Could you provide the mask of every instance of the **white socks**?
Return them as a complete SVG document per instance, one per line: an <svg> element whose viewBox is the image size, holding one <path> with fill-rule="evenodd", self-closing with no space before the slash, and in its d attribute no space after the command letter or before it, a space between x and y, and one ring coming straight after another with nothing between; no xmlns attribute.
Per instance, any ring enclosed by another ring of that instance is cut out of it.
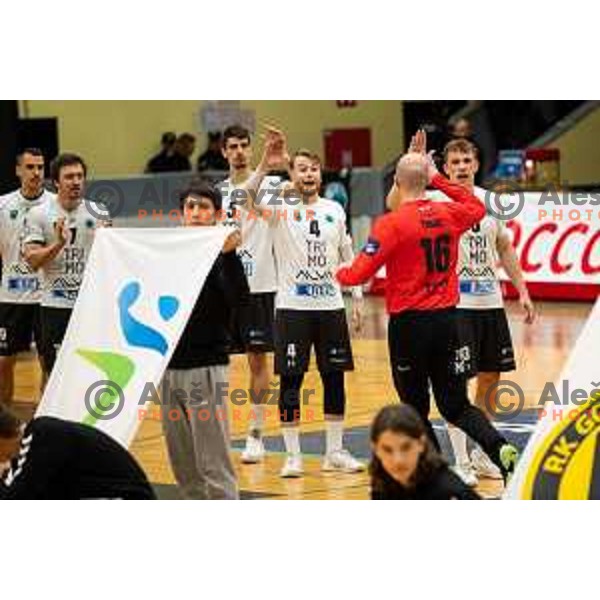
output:
<svg viewBox="0 0 600 600"><path fill-rule="evenodd" d="M255 419L250 421L249 428L249 435L254 436L252 437L260 438L264 427L264 420L265 408L264 404L256 404L252 406L251 411L254 413Z"/></svg>
<svg viewBox="0 0 600 600"><path fill-rule="evenodd" d="M344 424L343 420L326 420L326 455L342 450L343 446L343 430Z"/></svg>
<svg viewBox="0 0 600 600"><path fill-rule="evenodd" d="M300 445L300 430L299 425L296 424L288 426L289 425L282 426L282 433L287 454L298 456L301 454Z"/></svg>
<svg viewBox="0 0 600 600"><path fill-rule="evenodd" d="M326 423L326 448L325 453L328 455L343 449L343 434L344 422L341 420L328 420ZM300 455L300 430L299 425L286 426L282 426L282 434L285 444L286 452L291 455Z"/></svg>
<svg viewBox="0 0 600 600"><path fill-rule="evenodd" d="M469 456L467 450L467 435L460 429L448 424L447 429L451 444L453 449L456 462L456 465L464 465L470 462Z"/></svg>

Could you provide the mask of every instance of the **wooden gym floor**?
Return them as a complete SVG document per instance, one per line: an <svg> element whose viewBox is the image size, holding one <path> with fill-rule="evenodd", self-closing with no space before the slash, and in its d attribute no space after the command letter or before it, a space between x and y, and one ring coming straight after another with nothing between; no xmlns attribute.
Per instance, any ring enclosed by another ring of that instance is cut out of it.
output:
<svg viewBox="0 0 600 600"><path fill-rule="evenodd" d="M249 404L238 407L231 415L234 459L243 496L282 499L363 499L368 497L368 475L325 474L320 471L320 454L324 445L324 424L321 403L321 384L313 365L304 382L304 387L316 391L302 409L308 418L302 427L302 444L305 455L305 477L294 480L279 479L278 473L283 461L282 445L274 406L268 419L265 432L267 448L271 450L262 464L249 466L241 464L239 458L248 424ZM518 304L508 301L507 306L516 353L518 370L503 377L520 385L525 393L526 407L533 409L546 382L556 380L569 353L591 309L592 304L570 303L539 303L538 308L540 313L539 320L532 326L525 326ZM366 321L364 331L353 338L356 370L347 376L347 410L345 439L348 446L358 457L368 460L368 426L378 408L397 399L391 380L385 339L387 319L382 298L366 298ZM170 469L160 422L151 415L141 425L131 449L153 483L157 484L162 497L177 497L173 477ZM26 415L33 411L38 400L39 370L34 356L27 356L18 362L15 395L17 409ZM522 446L534 425L535 413L531 409L522 420L506 425L506 435ZM229 387L245 389L248 379L246 360L242 355L232 358ZM482 480L479 489L484 496L492 496L498 492L498 483Z"/></svg>

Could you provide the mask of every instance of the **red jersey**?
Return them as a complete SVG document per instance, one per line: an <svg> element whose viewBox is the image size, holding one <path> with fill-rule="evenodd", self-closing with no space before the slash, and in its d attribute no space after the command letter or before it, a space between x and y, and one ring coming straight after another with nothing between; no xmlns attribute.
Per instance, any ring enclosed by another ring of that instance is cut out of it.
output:
<svg viewBox="0 0 600 600"><path fill-rule="evenodd" d="M478 198L459 185L450 183L446 178L438 174L432 179L432 185L450 198L453 202L440 202L424 199L405 202L395 211L382 216L376 222L366 245L351 266L339 268L336 277L343 286L356 286L372 278L382 266L386 265L386 303L388 313L395 314L409 310L436 310L456 306L459 300L459 289L456 269L460 236L482 219L486 213L485 207Z"/></svg>

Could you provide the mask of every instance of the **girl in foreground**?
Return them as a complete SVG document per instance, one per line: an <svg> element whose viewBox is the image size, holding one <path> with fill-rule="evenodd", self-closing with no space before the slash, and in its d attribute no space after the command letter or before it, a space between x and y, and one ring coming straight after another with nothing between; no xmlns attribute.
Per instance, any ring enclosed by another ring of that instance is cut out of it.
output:
<svg viewBox="0 0 600 600"><path fill-rule="evenodd" d="M435 450L429 438L424 424L416 411L410 405L392 405L383 408L374 419L371 429L371 440L373 455L370 467L371 483L371 497L375 500L409 499L436 500L458 499L463 500L479 499L479 496L456 475L452 471L441 456Z"/></svg>

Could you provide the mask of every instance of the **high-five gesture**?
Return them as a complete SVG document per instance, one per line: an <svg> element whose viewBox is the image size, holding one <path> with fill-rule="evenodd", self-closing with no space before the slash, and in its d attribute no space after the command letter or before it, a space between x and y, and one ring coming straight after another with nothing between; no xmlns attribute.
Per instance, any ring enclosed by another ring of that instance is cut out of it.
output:
<svg viewBox="0 0 600 600"><path fill-rule="evenodd" d="M284 133L280 130L272 126L266 126L266 133L262 136L265 144L263 154L259 166L259 170L265 172L275 169L286 168L289 157L286 138Z"/></svg>
<svg viewBox="0 0 600 600"><path fill-rule="evenodd" d="M420 129L412 136L408 151L410 153L426 154L427 150L427 135L424 129Z"/></svg>
<svg viewBox="0 0 600 600"><path fill-rule="evenodd" d="M433 179L439 172L435 162L434 157L435 152L436 151L432 150L425 155L427 162L427 169L428 179L430 183Z"/></svg>
<svg viewBox="0 0 600 600"><path fill-rule="evenodd" d="M419 154L426 158L427 162L428 181L430 182L437 173L438 175L438 170L433 157L435 151L431 150L427 153L427 135L425 129L420 129L412 136L408 152L408 153L415 154Z"/></svg>

